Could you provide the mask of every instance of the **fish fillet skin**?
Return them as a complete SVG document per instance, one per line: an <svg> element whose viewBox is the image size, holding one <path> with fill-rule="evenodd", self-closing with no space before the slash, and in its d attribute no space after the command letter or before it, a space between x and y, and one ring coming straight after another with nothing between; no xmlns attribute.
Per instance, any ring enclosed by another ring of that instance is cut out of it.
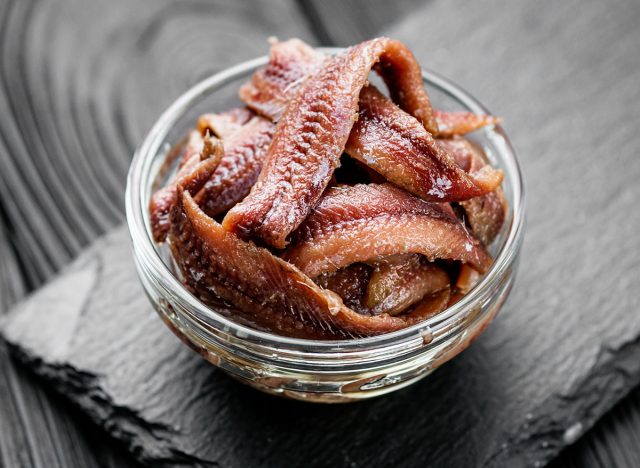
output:
<svg viewBox="0 0 640 468"><path fill-rule="evenodd" d="M176 194L177 182L182 176L191 173L201 160L202 157L208 157L208 153L215 155L218 159L222 157L223 147L221 141L215 137L209 138L203 138L200 133L192 130L189 134L182 149L177 173L168 181L166 185L155 192L150 199L149 208L152 233L153 237L156 242L164 242L170 227L170 213L177 200ZM167 161L169 163L173 156L168 154Z"/></svg>
<svg viewBox="0 0 640 468"><path fill-rule="evenodd" d="M410 51L401 42L385 38L378 38L357 45L338 55L328 58L320 70L306 78L280 118L262 170L256 184L246 198L229 211L223 222L223 226L245 238L256 238L268 245L282 249L287 245L287 236L298 227L318 201L328 184L337 165L357 116L360 91L366 85L369 72L374 67L387 83L391 94L397 99L399 106L417 118L426 126L435 126L432 109L422 81L420 68Z"/></svg>
<svg viewBox="0 0 640 468"><path fill-rule="evenodd" d="M298 39L293 39L286 41L273 43L270 52L268 64L254 73L249 81L240 88L239 97L249 108L262 115L275 121L280 119L289 102L293 99L308 77L322 69L332 59ZM381 56L380 61L373 65L374 70L385 80L394 101L417 118L433 133L437 133L437 124L435 118L435 112L431 107L428 95L424 89L420 67L411 52L400 42L385 38L379 38L368 42L374 47L374 41L390 43L391 54L396 54L392 62L385 61L386 55ZM363 43L353 47L359 47L367 43Z"/></svg>
<svg viewBox="0 0 640 468"><path fill-rule="evenodd" d="M172 253L187 288L212 307L227 306L236 322L287 336L315 339L347 339L393 332L434 316L456 301L465 285L464 277L477 278L493 263L483 244L495 228L499 207L503 212L497 229L503 224L506 206L500 187L503 174L489 165L480 150L458 136L500 121L490 116L432 110L415 57L401 42L380 38L357 45L337 56L327 58L297 39L273 45L268 66L256 72L238 93L246 106L217 114L203 114L185 147L196 146L199 135L202 150L188 156L183 148L177 175L157 193ZM340 186L344 179L333 174L343 153L346 161L366 168L367 175ZM388 85L390 99L368 84L367 76L373 68ZM212 218L229 211L221 224Z"/></svg>
<svg viewBox="0 0 640 468"><path fill-rule="evenodd" d="M373 269L371 266L361 263L355 263L334 272L319 276L313 279L314 282L323 288L333 291L340 296L345 304L358 313L368 315L372 315L370 310L363 305L363 299L366 293Z"/></svg>
<svg viewBox="0 0 640 468"><path fill-rule="evenodd" d="M255 114L254 112L249 109L244 107L230 109L228 111L217 113L209 113L201 115L197 121L197 127L201 135L205 136L208 132L222 139L227 139L242 128Z"/></svg>
<svg viewBox="0 0 640 468"><path fill-rule="evenodd" d="M424 261L418 254L407 254L405 255L394 255L368 265L363 263L355 263L331 273L323 274L313 279L315 283L338 294L346 305L358 313L366 315L376 315L387 314L396 316L405 313L423 299L445 289L449 289L450 279L446 271L437 265Z"/></svg>
<svg viewBox="0 0 640 468"><path fill-rule="evenodd" d="M241 100L251 109L264 117L277 122L281 117L290 101L300 88L306 78L320 70L327 57L299 39L292 39L282 42L278 41L272 44L270 51L268 64L254 73L248 82L241 86L238 93Z"/></svg>
<svg viewBox="0 0 640 468"><path fill-rule="evenodd" d="M242 86L239 91L239 97L248 107L267 118L277 121L281 116L288 103L294 96L306 77L318 71L323 65L327 57L299 39L292 39L285 41L277 41L272 44L268 64L254 73L249 81ZM436 137L447 138L456 135L462 135L479 129L485 126L501 123L501 119L493 116L462 111L446 111L434 109L433 114L435 122L428 129Z"/></svg>
<svg viewBox="0 0 640 468"><path fill-rule="evenodd" d="M178 144L175 149L168 154L165 162L168 166L174 161L176 156L175 152L179 151L179 160L177 172L166 184L152 195L149 207L153 238L157 242L164 242L169 229L169 215L176 202L176 181L182 176L189 173L199 162L204 143L204 137L209 135L221 139L229 139L243 127L256 114L248 108L234 108L223 112L204 114L199 117L197 123L197 130L190 131L184 141ZM236 202L242 199L250 190L250 184L248 189L235 196ZM259 172L259 167L251 181L252 185ZM246 161L251 162L253 158L247 157ZM229 167L229 160L224 167ZM253 164L249 164L249 168L253 168ZM233 205L229 204L226 209ZM230 196L225 199L233 198Z"/></svg>
<svg viewBox="0 0 640 468"><path fill-rule="evenodd" d="M486 165L480 170L473 173L466 173L448 153L416 119L403 111L373 87L369 86L363 89L360 95L360 116L353 128L346 146L347 153L383 176L388 180L427 201L449 202L466 200L489 193L499 186L503 178L503 172Z"/></svg>
<svg viewBox="0 0 640 468"><path fill-rule="evenodd" d="M459 202L464 211L467 223L476 237L486 246L490 245L499 233L505 221L507 213L507 201L501 188L497 186L494 190L484 195ZM447 140L439 140L439 144L445 148L451 154L462 169L473 174L488 166L480 148L463 138L456 138Z"/></svg>
<svg viewBox="0 0 640 468"><path fill-rule="evenodd" d="M449 287L450 281L448 273L435 264L424 261L420 255L413 254L408 256L401 256L400 261L386 261L376 262L376 266L370 276L363 302L364 306L374 315L385 313L396 315L405 311L424 297Z"/></svg>
<svg viewBox="0 0 640 468"><path fill-rule="evenodd" d="M269 250L244 241L205 214L194 201L190 194L199 191L216 166L207 159L198 165L192 176L183 177L178 184L178 202L172 211L172 224L169 239L174 258L188 286L205 302L210 298L221 299L232 306L236 314L246 321L261 329L294 337L318 339L342 339L382 334L401 329L418 322L421 317L410 314L395 317L385 314L374 316L361 315L346 306L338 295L320 287L293 265L272 254Z"/></svg>
<svg viewBox="0 0 640 468"><path fill-rule="evenodd" d="M455 260L467 263L480 272L485 272L491 263L491 259L484 246L467 231L465 226L451 212L437 203L426 202L391 184L362 184L351 186L338 186L329 188L317 206L292 237L292 244L282 253L282 258L297 266L310 277L331 272L355 262L367 262L382 259L391 255L413 253L424 255L428 260L445 259Z"/></svg>
<svg viewBox="0 0 640 468"><path fill-rule="evenodd" d="M452 295L451 288L448 287L426 296L408 312L415 320L420 321L430 318L445 310L451 303L451 299Z"/></svg>
<svg viewBox="0 0 640 468"><path fill-rule="evenodd" d="M248 122L224 141L225 150L219 165L201 190L193 197L208 215L215 216L227 211L247 196L258 177L276 126L270 121L259 116L255 116Z"/></svg>
<svg viewBox="0 0 640 468"><path fill-rule="evenodd" d="M391 100L371 86L367 86L361 92L359 99L359 116L353 127L345 148L346 153L396 184L427 200L436 201L457 201L471 198L491 191L502 181L502 172L493 170L489 167L477 177L470 176L456 166L449 155L439 146L420 122L395 105ZM283 109L304 81L305 77L321 67L327 59L299 39L273 44L268 65L255 73L249 81L240 90L240 97L248 106L269 118L278 120ZM471 131L495 121L495 117L456 112L434 111L436 116L443 120L447 134L456 131Z"/></svg>
<svg viewBox="0 0 640 468"><path fill-rule="evenodd" d="M485 114L477 114L465 111L450 111L434 110L435 119L438 126L438 131L436 135L439 138L450 138L457 135L464 135L478 130L486 126L500 124L503 120L497 117Z"/></svg>

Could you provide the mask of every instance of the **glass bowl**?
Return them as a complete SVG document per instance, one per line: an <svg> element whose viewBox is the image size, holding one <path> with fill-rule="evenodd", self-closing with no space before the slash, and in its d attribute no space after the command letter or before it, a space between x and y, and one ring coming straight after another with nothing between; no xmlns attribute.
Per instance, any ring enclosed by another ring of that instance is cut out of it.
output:
<svg viewBox="0 0 640 468"><path fill-rule="evenodd" d="M127 177L126 210L136 267L145 290L160 317L179 338L213 364L239 380L262 391L286 397L317 402L346 402L377 396L402 388L422 378L466 348L492 321L507 297L514 280L523 235L524 219L524 199L522 178L514 152L501 126L485 128L468 136L484 148L492 164L504 171L503 189L509 204L506 222L490 249L495 259L494 263L478 284L461 300L441 313L411 327L380 336L340 341L320 341L291 338L249 328L230 319L227 311L207 306L187 290L180 281L167 247L156 245L152 239L148 213L149 197L166 175L164 160L169 149L181 140L188 129L194 127L197 116L206 112L221 111L241 104L236 96L239 86L257 69L267 62L266 56L229 68L199 83L181 96L161 115L135 154ZM448 80L434 73L425 71L424 80L435 107L447 110L467 110L477 113L489 113L476 99ZM335 53L341 49L323 49L328 53Z"/></svg>

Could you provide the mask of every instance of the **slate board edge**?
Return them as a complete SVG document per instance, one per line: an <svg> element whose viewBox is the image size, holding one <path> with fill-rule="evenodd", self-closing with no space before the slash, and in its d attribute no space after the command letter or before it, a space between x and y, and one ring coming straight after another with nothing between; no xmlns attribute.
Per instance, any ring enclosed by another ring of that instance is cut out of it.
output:
<svg viewBox="0 0 640 468"><path fill-rule="evenodd" d="M76 368L67 364L46 361L20 346L7 340L8 348L13 358L26 367L37 376L45 380L53 390L61 395L88 415L92 421L102 428L112 437L122 443L138 462L152 466L172 467L217 466L216 462L204 460L171 447L170 438L174 431L164 424L148 421L129 408L114 404L110 396L100 387L100 376Z"/></svg>
<svg viewBox="0 0 640 468"><path fill-rule="evenodd" d="M602 350L589 375L567 392L569 396L552 395L518 434L507 434L504 441L484 466L528 466L541 467L547 464L565 448L575 442L621 399L640 383L640 337L636 337L617 348ZM37 376L46 380L54 391L58 392L87 414L97 424L122 443L129 452L141 463L156 466L173 467L196 466L218 466L216 461L204 460L194 455L171 448L170 438L173 430L164 424L147 421L131 409L114 405L110 397L100 386L100 376L76 368L67 364L46 361L16 343L7 341L11 355ZM570 432L580 427L574 437ZM574 421L570 426L566 427L566 421ZM582 394L578 399L569 395Z"/></svg>
<svg viewBox="0 0 640 468"><path fill-rule="evenodd" d="M615 348L602 348L591 370L584 379L574 384L565 395L552 395L544 402L539 413L535 415L522 427L520 432L508 436L506 441L485 466L496 467L513 466L516 460L522 461L521 466L542 467L552 461L562 450L578 441L603 416L640 384L640 336L636 336Z"/></svg>

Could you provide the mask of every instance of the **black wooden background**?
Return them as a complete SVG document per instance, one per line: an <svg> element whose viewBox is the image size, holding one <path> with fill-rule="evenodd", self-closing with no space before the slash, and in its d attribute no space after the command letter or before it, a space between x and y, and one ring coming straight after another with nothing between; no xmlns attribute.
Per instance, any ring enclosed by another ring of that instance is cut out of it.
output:
<svg viewBox="0 0 640 468"><path fill-rule="evenodd" d="M124 180L132 152L157 114L183 90L208 75L227 66L264 53L266 35L299 36L315 44L340 45L354 43L395 27L394 32L417 27L410 20L398 24L425 0L372 1L281 0L265 2L223 0L173 2L165 0L0 0L0 241L0 312L6 309L65 265L88 243L123 220ZM136 466L129 456L81 414L10 360L4 345L0 344L0 463L4 466L68 467ZM640 467L640 390L636 390L555 462L555 466ZM592 37L594 47L627 47L631 60L639 60L640 44L632 44L608 30L604 42ZM595 2L579 2L561 11L572 22L577 9L596 9ZM460 16L481 18L482 3L460 7ZM558 11L540 6L538 22ZM612 87L624 75L625 70L611 70ZM587 16L597 36L599 15ZM614 2L613 8L628 8L630 3ZM638 7L628 11L640 21Z"/></svg>

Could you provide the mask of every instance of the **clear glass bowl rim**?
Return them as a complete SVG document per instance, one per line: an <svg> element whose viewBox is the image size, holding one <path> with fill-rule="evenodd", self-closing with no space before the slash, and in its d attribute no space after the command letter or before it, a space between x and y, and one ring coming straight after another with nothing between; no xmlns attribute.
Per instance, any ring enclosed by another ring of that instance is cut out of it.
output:
<svg viewBox="0 0 640 468"><path fill-rule="evenodd" d="M235 79L266 64L268 57L263 56L234 65L199 82L180 96L165 110L154 124L135 153L128 173L126 191L126 217L136 260L143 262L166 291L179 300L186 308L215 329L238 339L258 345L285 349L308 355L331 355L343 353L369 351L391 347L395 348L408 345L427 331L450 329L472 309L473 305L483 301L494 282L498 281L512 264L518 253L523 236L525 217L525 197L522 173L512 146L501 126L496 126L493 133L503 141L503 168L512 193L511 206L512 214L511 225L506 238L491 267L478 284L458 302L441 313L415 325L391 333L370 337L345 340L332 340L326 341L287 337L255 329L239 324L210 308L189 292L173 274L157 252L150 232L147 209L141 183L152 162L165 142L165 138L172 127L195 102ZM489 110L470 94L446 78L434 72L423 69L423 78L427 85L435 87L464 105L472 112L490 114ZM339 53L343 48L319 48L329 54Z"/></svg>

